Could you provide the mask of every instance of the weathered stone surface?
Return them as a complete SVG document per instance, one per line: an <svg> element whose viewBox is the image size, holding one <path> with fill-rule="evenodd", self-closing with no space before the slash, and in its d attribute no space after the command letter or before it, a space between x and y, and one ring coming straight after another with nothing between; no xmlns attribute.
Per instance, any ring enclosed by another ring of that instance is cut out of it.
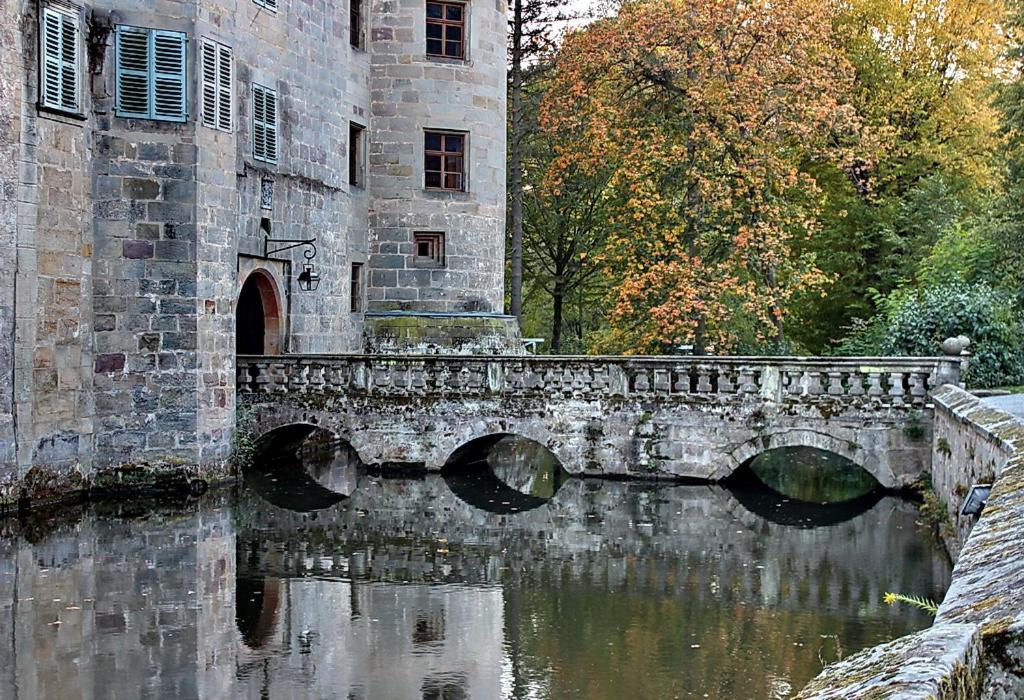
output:
<svg viewBox="0 0 1024 700"><path fill-rule="evenodd" d="M461 445L490 435L519 434L548 447L572 473L722 479L759 453L772 448L797 445L819 447L853 459L888 487L907 485L928 468L930 409L916 386L929 387L957 361L941 358L912 360L780 358L632 358L317 356L302 358L238 358L240 401L251 407L262 433L297 424L319 425L350 441L366 463L404 462L439 469Z"/></svg>
<svg viewBox="0 0 1024 700"><path fill-rule="evenodd" d="M952 385L933 391L936 414L934 487L950 508L951 518L957 518L966 487L982 477L996 481L981 517L974 523L956 520L958 536L967 539L959 553L950 588L938 611L932 637L921 638L922 646L912 666L916 680L908 686L904 680L908 660L906 650L912 648L919 635L901 640L896 648L878 647L841 664L830 666L805 690L801 698L890 697L982 698L1003 700L1024 697L1024 450L1024 423L1006 413L987 406L974 396ZM981 655L970 652L946 633L956 628L976 631L981 643ZM925 695L917 694L917 687L924 688Z"/></svg>
<svg viewBox="0 0 1024 700"><path fill-rule="evenodd" d="M981 655L981 641L977 626L969 624L945 624L934 626L921 632L864 651L833 665L810 683L796 696L798 700L880 700L888 698L904 700L963 700L979 697L981 682L978 666Z"/></svg>
<svg viewBox="0 0 1024 700"><path fill-rule="evenodd" d="M971 486L978 484L993 484L1014 454L1014 439L1024 437L1024 430L1018 420L1012 415L989 406L973 395L955 386L946 386L932 392L935 409L932 463L932 481L935 492L944 500L953 530L947 538L947 545L955 560L977 520L977 516L961 516L960 511Z"/></svg>

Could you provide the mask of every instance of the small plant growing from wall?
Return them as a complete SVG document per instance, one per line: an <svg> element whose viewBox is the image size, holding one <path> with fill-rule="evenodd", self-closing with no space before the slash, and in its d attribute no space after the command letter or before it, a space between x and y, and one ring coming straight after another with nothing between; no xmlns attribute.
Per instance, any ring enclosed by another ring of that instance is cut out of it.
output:
<svg viewBox="0 0 1024 700"><path fill-rule="evenodd" d="M884 596L884 602L891 606L900 603L908 605L923 610L933 616L937 614L938 610L938 606L934 601L917 596L910 596L891 592L887 592Z"/></svg>
<svg viewBox="0 0 1024 700"><path fill-rule="evenodd" d="M237 408L236 415L235 431L232 437L231 455L230 459L234 469L239 471L249 466L255 457L256 445L255 417L251 408L241 406Z"/></svg>
<svg viewBox="0 0 1024 700"><path fill-rule="evenodd" d="M915 409L908 412L903 429L904 434L909 438L913 440L921 440L925 435L926 432L922 412Z"/></svg>

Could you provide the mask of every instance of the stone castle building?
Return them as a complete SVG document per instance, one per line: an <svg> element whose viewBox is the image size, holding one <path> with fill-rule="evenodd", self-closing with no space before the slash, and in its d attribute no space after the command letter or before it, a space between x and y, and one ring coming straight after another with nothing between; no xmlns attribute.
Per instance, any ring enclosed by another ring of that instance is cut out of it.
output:
<svg viewBox="0 0 1024 700"><path fill-rule="evenodd" d="M91 483L130 465L196 466L208 475L224 468L234 422L235 354L352 353L367 351L500 351L514 340L514 322L502 314L505 192L505 3L496 0L0 0L0 503Z"/></svg>

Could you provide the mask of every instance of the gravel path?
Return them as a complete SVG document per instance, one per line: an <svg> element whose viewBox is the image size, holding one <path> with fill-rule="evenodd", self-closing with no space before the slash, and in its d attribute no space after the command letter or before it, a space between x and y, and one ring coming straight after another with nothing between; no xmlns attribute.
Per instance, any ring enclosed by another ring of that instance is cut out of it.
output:
<svg viewBox="0 0 1024 700"><path fill-rule="evenodd" d="M989 397L982 399L984 403L993 407L1013 414L1024 419L1024 394L1012 394L1012 395Z"/></svg>

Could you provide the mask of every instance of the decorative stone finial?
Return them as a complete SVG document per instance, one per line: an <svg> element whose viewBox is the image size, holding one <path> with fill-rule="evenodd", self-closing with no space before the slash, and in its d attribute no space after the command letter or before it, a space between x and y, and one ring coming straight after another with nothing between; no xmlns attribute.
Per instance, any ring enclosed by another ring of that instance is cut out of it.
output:
<svg viewBox="0 0 1024 700"><path fill-rule="evenodd" d="M945 354L949 356L959 356L970 346L971 340L965 336L961 335L960 336L947 338L942 344L942 349Z"/></svg>

